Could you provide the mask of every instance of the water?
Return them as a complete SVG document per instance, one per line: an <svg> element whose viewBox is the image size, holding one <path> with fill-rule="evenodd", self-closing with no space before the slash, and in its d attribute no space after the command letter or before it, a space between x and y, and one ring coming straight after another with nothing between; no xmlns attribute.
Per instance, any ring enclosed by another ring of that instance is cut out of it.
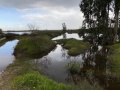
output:
<svg viewBox="0 0 120 90"><path fill-rule="evenodd" d="M22 35L25 34L31 34L31 32L2 32L5 34L9 33Z"/></svg>
<svg viewBox="0 0 120 90"><path fill-rule="evenodd" d="M97 82L100 86L107 90L119 90L120 88L120 79L118 78L114 78L108 75L108 73L113 73L108 59L109 50L101 46L91 47L91 49L87 50L86 51L86 52L74 57L69 55L68 54L68 50L65 49L61 46L63 45L58 44L55 49L51 51L48 55L41 57L43 58L32 60L32 62L34 62L37 66L38 70L48 77L58 82L69 83L73 83L77 84L80 80L86 80L91 84L93 84ZM15 58L14 57L12 54L14 52L14 48L16 45L18 41L19 40L14 40L8 42L2 46L0 48L0 73L1 73L5 70L7 66L13 62ZM84 39L80 37L79 36L77 33L70 34L66 33L62 35L52 39L53 40L63 39L68 38L74 38L80 40ZM68 65L72 64L70 63L72 62L76 62L79 67L80 67L78 71L77 69L77 72L72 72L69 70L68 69Z"/></svg>
<svg viewBox="0 0 120 90"><path fill-rule="evenodd" d="M53 40L65 39L74 38L78 40L82 40L84 39L77 34L79 33L75 33L69 34L70 33L67 33L63 34L52 39Z"/></svg>
<svg viewBox="0 0 120 90"><path fill-rule="evenodd" d="M47 55L39 59L35 59L34 62L35 63L38 65L38 68L40 71L41 72L48 77L53 79L54 80L58 82L69 83L74 83L76 84L80 82L80 80L86 80L91 84L97 83L102 87L107 90L119 90L120 88L120 79L113 77L109 76L108 73L113 73L111 68L110 65L108 58L109 51L108 49L103 47L99 45L97 46L91 47L91 49L87 50L86 51L86 52L74 57L69 55L68 56L68 51L61 46L63 45L58 44L56 48L53 50ZM84 39L80 37L79 38L78 34L70 34L66 33L64 36L64 34L60 36L54 38L51 40L55 40L69 38L74 38L80 40ZM80 69L76 72L74 72L74 73L69 70L67 66L70 65L71 62L75 62L80 65Z"/></svg>
<svg viewBox="0 0 120 90"><path fill-rule="evenodd" d="M14 51L14 47L15 47L18 41L19 40L12 40L14 41L9 41L2 46L0 48L0 73L1 73L5 70L7 66L13 62L15 58L14 57L13 55L12 55Z"/></svg>
<svg viewBox="0 0 120 90"><path fill-rule="evenodd" d="M75 57L73 57L69 55L68 56L68 51L62 47L62 46L58 44L55 50L51 51L48 55L43 57L44 58L38 59L37 59L34 61L38 63L40 67L39 66L40 71L41 71L46 75L55 80L59 82L65 82L67 83L69 75L66 66L67 68L68 63L72 62L70 61L75 61L82 64L83 63L82 54Z"/></svg>
<svg viewBox="0 0 120 90"><path fill-rule="evenodd" d="M109 66L109 60L107 58L108 50L106 48L102 48L102 46L98 46L98 48L94 48L94 47L89 50L88 50L84 53L77 56L72 56L68 55L68 51L65 49L59 44L58 44L56 48L53 50L47 55L39 59L35 59L34 62L35 63L38 65L38 69L45 75L54 80L58 82L69 83L77 83L81 80L86 80L91 84L97 83L105 89L108 90L119 90L120 86L120 82L119 79L118 79L111 77L107 74L108 72L112 73L112 71L110 67ZM80 68L77 72L73 73L68 70L67 67L71 62L75 62L80 64Z"/></svg>

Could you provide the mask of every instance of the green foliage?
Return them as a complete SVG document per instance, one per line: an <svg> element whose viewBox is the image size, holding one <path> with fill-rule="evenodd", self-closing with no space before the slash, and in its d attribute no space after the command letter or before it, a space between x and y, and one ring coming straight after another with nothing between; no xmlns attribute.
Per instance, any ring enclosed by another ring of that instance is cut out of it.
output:
<svg viewBox="0 0 120 90"><path fill-rule="evenodd" d="M12 78L11 80L10 78L9 84L11 88L10 90L89 90L87 89L92 90L102 90L98 84L90 85L87 81L81 80L81 82L77 85L70 85L70 84L68 85L56 82L50 79L36 71L35 70L34 68L35 64L29 61L28 58L22 58L24 59L17 60L7 68L11 69L10 70L10 72L14 75L8 74L13 77ZM69 66L70 68L72 66L77 68L73 69L79 71L80 64L77 64L77 62L71 62L70 66ZM8 90L7 88L6 90ZM76 65L78 66L75 66Z"/></svg>
<svg viewBox="0 0 120 90"><path fill-rule="evenodd" d="M30 37L21 39L18 43L15 49L14 55L15 54L17 57L19 54L26 55L30 55L28 56L33 55L40 55L41 54L49 51L55 47L55 43L49 39L51 38L47 36L41 36L43 37L39 36L35 36L37 37Z"/></svg>
<svg viewBox="0 0 120 90"><path fill-rule="evenodd" d="M87 81L81 81L77 86L62 84L63 83L58 83L52 80L47 78L39 73L34 71L30 71L32 72L26 73L26 74L15 77L12 83L12 90L103 90L99 85L95 83L94 85L90 85Z"/></svg>
<svg viewBox="0 0 120 90"><path fill-rule="evenodd" d="M7 41L8 40L4 40L0 41L0 47L6 43Z"/></svg>
<svg viewBox="0 0 120 90"><path fill-rule="evenodd" d="M58 43L63 43L64 44L63 47L69 50L68 53L69 54L73 56L74 56L78 55L88 49L90 46L89 44L82 42L84 41L73 39L60 39L62 40L58 40L57 39Z"/></svg>
<svg viewBox="0 0 120 90"><path fill-rule="evenodd" d="M61 30L46 30L42 31L38 30L34 30L32 34L33 35L38 35L42 36L46 35L50 37L51 38L55 37L62 34L64 32Z"/></svg>
<svg viewBox="0 0 120 90"><path fill-rule="evenodd" d="M111 54L110 53L109 60L110 66L112 74L113 77L117 77L120 78L120 44L118 44L120 43L109 46Z"/></svg>
<svg viewBox="0 0 120 90"><path fill-rule="evenodd" d="M111 36L110 36L106 34L110 32L108 30L103 27L105 27L109 28L110 27L111 29L112 22L110 20L111 18L109 14L110 14L110 11L115 11L113 12L114 14L114 18L115 22L114 23L114 27L113 32L110 33L112 35L112 38L113 39L109 41L113 43L117 42L117 34L119 22L118 23L119 19L120 3L120 1L118 0L82 0L80 4L81 11L83 12L85 19L83 22L83 23L82 27L84 28L88 27L89 29L92 28L98 28L102 26L102 27L101 31L102 29L106 32L102 34L104 35L102 36L105 36L104 40L106 38L111 37ZM112 7L113 6L115 7Z"/></svg>
<svg viewBox="0 0 120 90"><path fill-rule="evenodd" d="M77 90L105 90L103 88L98 85L98 83L94 83L93 85L89 84L89 82L85 80L83 80L79 83L78 88Z"/></svg>
<svg viewBox="0 0 120 90"><path fill-rule="evenodd" d="M67 65L66 67L68 72L72 73L73 74L78 74L81 68L81 64L78 62L74 61L70 61Z"/></svg>
<svg viewBox="0 0 120 90"><path fill-rule="evenodd" d="M5 34L6 39L11 40L16 38L16 36L20 36L19 35L11 33L6 33L8 34Z"/></svg>
<svg viewBox="0 0 120 90"><path fill-rule="evenodd" d="M70 85L60 84L53 81L40 74L37 72L30 72L21 76L17 76L14 80L12 84L12 86L13 90L71 90L71 86Z"/></svg>

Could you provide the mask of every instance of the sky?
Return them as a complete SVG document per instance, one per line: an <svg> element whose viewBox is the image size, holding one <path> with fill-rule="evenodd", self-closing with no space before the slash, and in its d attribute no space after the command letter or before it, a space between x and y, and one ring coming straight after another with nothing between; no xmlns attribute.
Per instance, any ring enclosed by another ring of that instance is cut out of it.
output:
<svg viewBox="0 0 120 90"><path fill-rule="evenodd" d="M81 11L80 13L79 3L82 1L80 0L0 0L0 28L3 30L29 30L28 25L31 24L35 25L39 30L58 30L62 29L62 23L65 23L67 27L67 29L77 29L81 27L83 19L83 15Z"/></svg>

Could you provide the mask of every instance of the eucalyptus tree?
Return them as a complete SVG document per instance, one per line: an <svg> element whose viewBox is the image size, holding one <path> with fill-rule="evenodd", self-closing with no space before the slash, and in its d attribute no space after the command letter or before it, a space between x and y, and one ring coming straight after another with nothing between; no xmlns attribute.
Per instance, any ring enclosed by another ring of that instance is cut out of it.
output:
<svg viewBox="0 0 120 90"><path fill-rule="evenodd" d="M108 19L109 13L108 11L110 10L107 10L108 2L108 0L82 0L81 4L80 5L81 10L83 13L85 18L84 22L84 26L86 22L87 24L89 29L89 33L90 32L92 37L97 39L99 38L99 34L100 32L104 33L101 31L106 31L104 30L107 25L108 27ZM100 31L101 27L103 27L102 30L101 29Z"/></svg>
<svg viewBox="0 0 120 90"><path fill-rule="evenodd" d="M89 28L91 28L92 27L93 17L92 18L93 14L93 0L82 0L81 4L79 5L81 9L81 10L83 13L85 18L84 23L86 22L87 23Z"/></svg>
<svg viewBox="0 0 120 90"><path fill-rule="evenodd" d="M114 33L114 41L113 39L114 43L115 43L117 39L118 24L119 23L118 20L119 22L119 17L120 5L120 0L114 0L114 10L115 16L115 20Z"/></svg>
<svg viewBox="0 0 120 90"><path fill-rule="evenodd" d="M83 13L85 18L84 22L84 26L86 22L88 25L89 30L91 28L99 29L97 30L99 31L100 29L100 33L101 31L105 39L107 38L112 40L110 41L113 43L117 42L116 41L117 37L118 24L120 7L120 0L82 0L81 4L80 5L81 10ZM115 19L114 31L112 32L108 32L110 31L109 28L109 11L112 9L113 9L115 15L114 19ZM108 41L109 41L109 40L105 40ZM113 6L111 5L115 5ZM110 7L112 6L112 8Z"/></svg>

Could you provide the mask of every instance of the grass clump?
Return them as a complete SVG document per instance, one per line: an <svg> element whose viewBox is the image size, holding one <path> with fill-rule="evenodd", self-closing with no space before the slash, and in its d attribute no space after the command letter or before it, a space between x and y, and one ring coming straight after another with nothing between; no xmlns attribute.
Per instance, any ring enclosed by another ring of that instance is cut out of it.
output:
<svg viewBox="0 0 120 90"><path fill-rule="evenodd" d="M6 39L1 41L0 42L0 47L4 45L7 41Z"/></svg>
<svg viewBox="0 0 120 90"><path fill-rule="evenodd" d="M73 85L69 85L60 83L58 83L46 77L35 71L30 71L32 72L26 73L26 74L15 77L12 83L12 90L103 90L98 84L94 83L94 85L90 85L87 81L81 81L77 86Z"/></svg>
<svg viewBox="0 0 120 90"><path fill-rule="evenodd" d="M68 85L57 83L54 81L50 79L49 79L42 75L37 72L33 71L34 72L30 72L25 74L21 76L17 76L14 80L12 84L13 90L71 90L71 86L69 85Z"/></svg>
<svg viewBox="0 0 120 90"><path fill-rule="evenodd" d="M68 72L70 72L72 74L78 74L81 68L81 64L78 62L74 61L70 61L66 66Z"/></svg>
<svg viewBox="0 0 120 90"><path fill-rule="evenodd" d="M80 40L78 40L71 38L73 39L64 39L58 40L57 39L58 43L63 43L63 47L69 50L68 53L70 55L75 56L80 54L81 53L82 53L90 47L90 45Z"/></svg>
<svg viewBox="0 0 120 90"><path fill-rule="evenodd" d="M110 67L112 76L117 77L119 77L120 79L120 43L116 44L109 46L110 50L110 54L109 59Z"/></svg>
<svg viewBox="0 0 120 90"><path fill-rule="evenodd" d="M38 56L48 52L54 48L55 46L55 44L52 40L51 41L49 36L41 36L43 37L39 36L34 36L36 37L31 37L20 39L20 40L15 48L14 54L17 56L25 56L23 55L28 56L37 56L38 54Z"/></svg>

